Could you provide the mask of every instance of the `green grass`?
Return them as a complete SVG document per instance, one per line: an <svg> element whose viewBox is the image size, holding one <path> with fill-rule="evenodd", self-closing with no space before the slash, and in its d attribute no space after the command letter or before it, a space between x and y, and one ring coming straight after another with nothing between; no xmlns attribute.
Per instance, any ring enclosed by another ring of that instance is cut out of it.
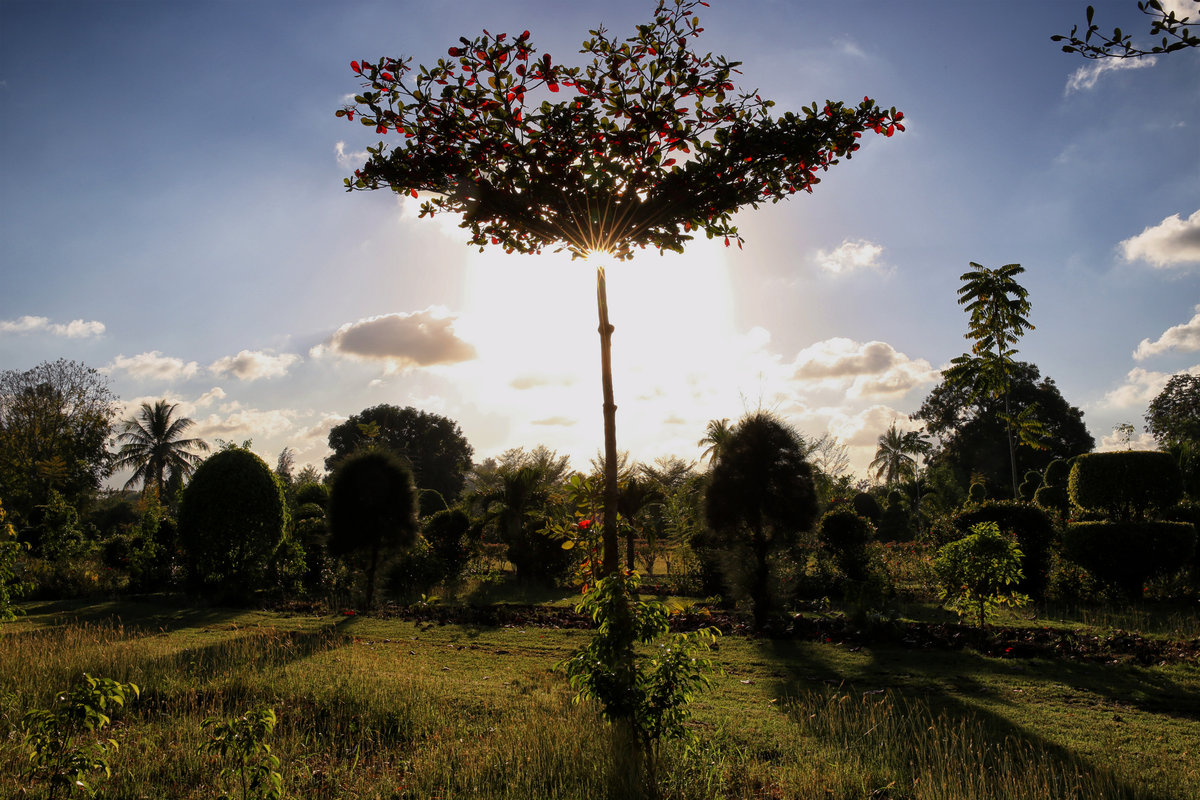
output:
<svg viewBox="0 0 1200 800"><path fill-rule="evenodd" d="M0 627L0 794L14 797L21 787L19 737L8 735L25 709L46 704L81 671L140 684L143 698L118 721L113 734L120 744L106 798L213 797L219 765L195 752L205 736L199 723L210 715L230 716L262 703L272 706L280 717L273 748L281 758L289 796L308 798L595 798L632 796L626 751L588 705L574 704L564 679L550 668L588 638L588 631L424 625L360 616L289 615L258 611L196 610L159 603L29 604L25 619ZM988 658L966 651L922 651L724 637L715 656L724 672L694 705L694 742L667 746L660 789L668 798L1189 798L1200 796L1200 669L1194 663L1152 667Z"/></svg>

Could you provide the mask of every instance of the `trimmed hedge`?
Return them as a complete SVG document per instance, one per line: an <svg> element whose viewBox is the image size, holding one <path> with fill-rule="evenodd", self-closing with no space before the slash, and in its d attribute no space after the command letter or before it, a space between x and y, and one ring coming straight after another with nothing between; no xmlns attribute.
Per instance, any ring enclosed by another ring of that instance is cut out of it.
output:
<svg viewBox="0 0 1200 800"><path fill-rule="evenodd" d="M1017 587L1021 592L1038 599L1044 598L1048 584L1051 561L1051 554L1056 534L1053 521L1041 507L1032 504L1009 501L987 501L977 506L968 508L955 516L953 520L954 526L964 536L968 535L976 524L983 522L995 522L1001 531L1014 535L1024 556L1022 567L1024 576Z"/></svg>
<svg viewBox="0 0 1200 800"><path fill-rule="evenodd" d="M1188 563L1196 547L1196 530L1190 523L1166 521L1128 521L1116 522L1088 521L1069 524L1063 536L1063 552L1065 557L1085 567L1102 581L1119 587L1131 598L1139 598L1148 579L1176 572Z"/></svg>
<svg viewBox="0 0 1200 800"><path fill-rule="evenodd" d="M236 448L215 453L197 468L182 496L178 518L178 536L188 573L189 586L194 590L218 589L224 600L247 596L254 587L263 585L269 563L284 538L287 522L287 508L282 487L269 466L255 454L247 450Z"/></svg>
<svg viewBox="0 0 1200 800"><path fill-rule="evenodd" d="M1178 463L1167 453L1159 451L1119 451L1087 454L1077 457L1071 471L1068 483L1069 497L1074 504L1086 510L1102 512L1112 520L1143 520L1149 513L1165 511L1175 505L1183 491Z"/></svg>

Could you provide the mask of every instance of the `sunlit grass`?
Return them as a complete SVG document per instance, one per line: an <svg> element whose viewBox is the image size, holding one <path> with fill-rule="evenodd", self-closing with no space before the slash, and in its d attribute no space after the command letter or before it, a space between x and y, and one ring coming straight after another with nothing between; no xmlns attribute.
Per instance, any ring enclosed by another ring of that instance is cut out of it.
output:
<svg viewBox="0 0 1200 800"><path fill-rule="evenodd" d="M257 705L270 705L280 717L274 743L290 796L307 798L622 797L634 795L628 751L614 742L591 706L572 703L570 690L551 667L590 635L585 631L423 625L365 617L291 617L263 612L191 613L182 610L137 608L145 628L98 622L46 626L55 618L35 615L16 626L0 627L0 727L7 742L0 752L0 796L15 796L22 757L12 732L22 711L46 703L82 671L139 683L144 694L112 730L121 745L107 790L109 797L212 797L219 765L195 752L206 736L200 724L208 716L231 716ZM1188 798L1200 791L1200 767L1187 737L1200 707L1200 675L1192 664L1154 670L1065 663L999 661L965 653L865 649L725 637L715 655L724 671L694 706L693 743L673 743L665 749L660 788L666 798L778 797L895 798Z"/></svg>

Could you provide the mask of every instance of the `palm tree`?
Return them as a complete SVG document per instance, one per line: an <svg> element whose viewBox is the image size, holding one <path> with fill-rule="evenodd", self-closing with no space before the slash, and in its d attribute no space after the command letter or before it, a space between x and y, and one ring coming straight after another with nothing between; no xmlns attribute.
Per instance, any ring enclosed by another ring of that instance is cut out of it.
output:
<svg viewBox="0 0 1200 800"><path fill-rule="evenodd" d="M128 489L139 482L143 484L143 492L153 486L161 493L169 480L186 478L202 460L192 449L207 453L209 447L202 439L182 438L183 434L195 424L191 418L173 416L177 405L160 399L152 406L148 403L142 403L138 414L124 421L122 433L116 439L121 445L115 460L116 469L134 467L134 472L123 488Z"/></svg>
<svg viewBox="0 0 1200 800"><path fill-rule="evenodd" d="M876 480L883 479L885 485L890 486L899 481L914 478L916 473L916 461L913 456L923 452L926 444L918 431L900 433L894 421L887 432L879 436L877 449L874 460L869 464L869 469L874 469Z"/></svg>
<svg viewBox="0 0 1200 800"><path fill-rule="evenodd" d="M727 417L719 420L710 420L707 426L705 436L697 442L698 446L705 447L701 455L701 461L708 458L710 470L720 456L723 447L734 432L736 425L730 425Z"/></svg>

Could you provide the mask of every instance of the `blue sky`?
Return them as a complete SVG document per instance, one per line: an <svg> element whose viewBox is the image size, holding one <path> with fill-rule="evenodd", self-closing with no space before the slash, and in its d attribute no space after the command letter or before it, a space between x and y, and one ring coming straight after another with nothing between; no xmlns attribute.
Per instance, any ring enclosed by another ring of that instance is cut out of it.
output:
<svg viewBox="0 0 1200 800"><path fill-rule="evenodd" d="M350 60L412 55L417 63L434 61L462 35L530 29L534 45L560 63L578 63L578 43L599 23L621 36L652 16L652 0L481 2L200 2L0 0L0 369L22 369L62 356L103 370L124 403L166 398L179 403L205 439L251 440L270 463L288 445L302 463L322 463L328 427L374 404L412 405L455 418L481 458L518 446L550 445L583 469L602 444L594 295L589 268L559 258L477 254L451 222L422 220L387 192L345 194L340 183L378 136L333 114L357 87ZM698 46L743 62L741 84L777 101L779 111L827 99L872 99L905 112L908 131L893 138L871 137L859 155L828 172L814 194L739 215L743 251L698 243L683 256L647 256L610 270L619 446L644 462L668 453L695 459L706 421L770 407L810 436L829 431L843 441L860 472L893 418L904 428L946 364L968 347L956 290L968 264L1023 264L1035 328L1019 344L1020 355L1054 379L1100 443L1122 421L1141 426L1146 405L1172 372L1200 370L1200 50L1115 65L1063 54L1049 37L1083 21L1084 1L1010 0L1004 4L941 0L837 3L711 0ZM1103 26L1146 31L1133 0L1094 3Z"/></svg>

